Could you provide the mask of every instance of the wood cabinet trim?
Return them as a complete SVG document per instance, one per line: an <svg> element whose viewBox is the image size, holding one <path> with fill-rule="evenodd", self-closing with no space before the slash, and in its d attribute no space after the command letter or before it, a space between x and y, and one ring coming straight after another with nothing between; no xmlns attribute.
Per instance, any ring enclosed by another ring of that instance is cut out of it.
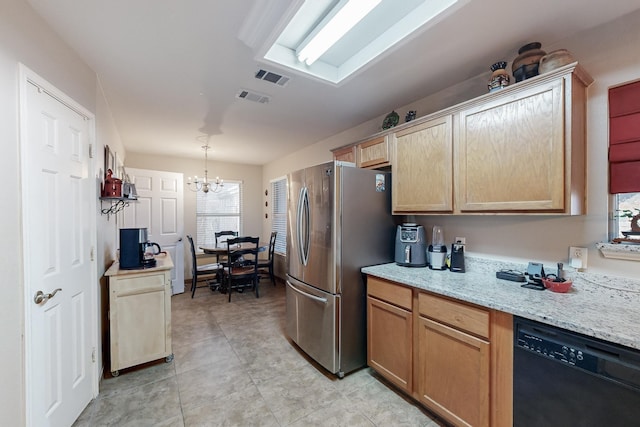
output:
<svg viewBox="0 0 640 427"><path fill-rule="evenodd" d="M464 303L434 295L421 292L419 294L419 311L420 315L430 318L453 327L460 330L465 331L480 337L489 338L490 311Z"/></svg>
<svg viewBox="0 0 640 427"><path fill-rule="evenodd" d="M368 276L367 283L367 294L386 302L390 303L412 312L412 289L408 287Z"/></svg>
<svg viewBox="0 0 640 427"><path fill-rule="evenodd" d="M491 396L490 400L491 404L491 425L497 427L512 427L513 419L513 316L507 313L498 311L492 311L491 338L491 374L490 378L491 384Z"/></svg>

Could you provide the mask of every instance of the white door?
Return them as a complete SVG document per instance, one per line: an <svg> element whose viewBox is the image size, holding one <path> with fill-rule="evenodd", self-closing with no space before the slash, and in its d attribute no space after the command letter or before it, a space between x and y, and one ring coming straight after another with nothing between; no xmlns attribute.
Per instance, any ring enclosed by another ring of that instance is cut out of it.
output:
<svg viewBox="0 0 640 427"><path fill-rule="evenodd" d="M147 228L149 241L158 243L163 250L170 254L175 266L171 271L172 294L184 293L184 256L183 231L184 227L183 210L183 174L170 172L127 168L126 173L135 185L139 201L130 203L129 207L123 210L119 228Z"/></svg>
<svg viewBox="0 0 640 427"><path fill-rule="evenodd" d="M96 268L92 258L96 236L96 187L89 155L93 122L91 116L48 84L23 67L22 72L20 100L21 114L21 145L25 296L26 407L27 411L27 426L67 426L72 424L97 392L97 369L92 361L97 329ZM40 302L35 298L40 295Z"/></svg>

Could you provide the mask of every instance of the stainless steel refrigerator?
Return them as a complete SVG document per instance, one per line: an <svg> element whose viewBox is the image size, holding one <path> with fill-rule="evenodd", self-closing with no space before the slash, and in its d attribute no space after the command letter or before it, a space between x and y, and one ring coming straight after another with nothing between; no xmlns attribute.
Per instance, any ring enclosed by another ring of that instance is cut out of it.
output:
<svg viewBox="0 0 640 427"><path fill-rule="evenodd" d="M339 376L366 365L366 290L360 268L393 261L395 224L391 215L390 173L363 169L339 162L331 162L288 174L288 214L286 303L287 333L296 345L330 372Z"/></svg>

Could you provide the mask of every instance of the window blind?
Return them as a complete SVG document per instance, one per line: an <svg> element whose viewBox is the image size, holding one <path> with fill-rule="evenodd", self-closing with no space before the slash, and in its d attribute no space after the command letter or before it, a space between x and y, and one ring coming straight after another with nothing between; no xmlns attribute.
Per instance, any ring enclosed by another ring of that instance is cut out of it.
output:
<svg viewBox="0 0 640 427"><path fill-rule="evenodd" d="M609 89L609 185L611 194L636 192L640 192L640 81Z"/></svg>
<svg viewBox="0 0 640 427"><path fill-rule="evenodd" d="M272 205L272 231L277 231L277 235L275 247L275 252L286 256L287 215L287 180L285 176L271 182Z"/></svg>
<svg viewBox="0 0 640 427"><path fill-rule="evenodd" d="M201 191L197 191L196 204L196 246L213 246L215 243L215 232L228 230L235 231L242 235L242 215L243 209L242 182L238 181L225 181L223 187L218 191L205 193Z"/></svg>

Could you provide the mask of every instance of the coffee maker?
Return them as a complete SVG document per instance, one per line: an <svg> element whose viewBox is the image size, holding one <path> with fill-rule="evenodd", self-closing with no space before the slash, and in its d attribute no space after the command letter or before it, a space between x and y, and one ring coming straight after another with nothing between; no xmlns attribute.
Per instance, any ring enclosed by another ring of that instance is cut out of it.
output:
<svg viewBox="0 0 640 427"><path fill-rule="evenodd" d="M413 223L406 223L397 226L396 240L395 245L395 263L401 266L414 267L424 267L427 265L426 254L426 239L424 227Z"/></svg>
<svg viewBox="0 0 640 427"><path fill-rule="evenodd" d="M154 267L156 264L155 255L160 254L161 248L157 243L149 242L147 228L124 228L120 230L120 251L119 260L121 269L137 269Z"/></svg>
<svg viewBox="0 0 640 427"><path fill-rule="evenodd" d="M433 226L432 243L428 248L429 256L429 268L433 270L446 270L446 264L447 248L444 242L444 237L442 228L439 226Z"/></svg>

